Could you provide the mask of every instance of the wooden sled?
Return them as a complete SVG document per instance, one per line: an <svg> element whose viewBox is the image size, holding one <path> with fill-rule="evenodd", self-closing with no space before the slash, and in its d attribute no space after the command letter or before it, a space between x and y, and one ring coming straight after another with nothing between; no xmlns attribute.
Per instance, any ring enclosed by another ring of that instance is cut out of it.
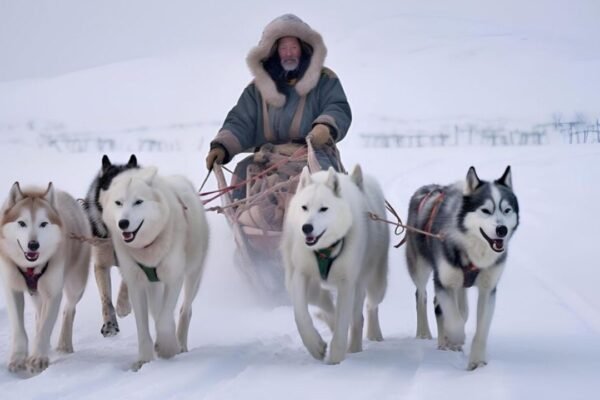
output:
<svg viewBox="0 0 600 400"><path fill-rule="evenodd" d="M253 155L252 161L246 168L246 179L242 181L234 174L228 184L221 165L215 164L213 168L218 184L222 205L212 209L224 214L232 230L237 248L237 261L243 273L261 300L270 304L280 304L288 302L284 284L284 271L279 251L279 247L285 210L296 189L303 166L308 165L312 173L321 169L309 140L306 145L291 144L277 145L266 145Z"/></svg>

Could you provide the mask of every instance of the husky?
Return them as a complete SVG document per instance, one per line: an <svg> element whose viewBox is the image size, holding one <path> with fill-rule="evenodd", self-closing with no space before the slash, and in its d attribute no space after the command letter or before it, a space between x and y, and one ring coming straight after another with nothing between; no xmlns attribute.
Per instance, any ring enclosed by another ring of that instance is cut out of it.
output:
<svg viewBox="0 0 600 400"><path fill-rule="evenodd" d="M178 353L187 351L187 341L193 301L198 291L208 245L208 226L203 207L190 181L181 176L163 177L157 174L157 169L153 167L124 171L115 178L107 191L100 194L100 202L104 210L103 219L110 232L122 275L129 289L129 296L135 316L138 335L138 359L131 368L137 370L154 358L154 349L160 358L170 358ZM176 332L174 312L182 286L184 286L184 297ZM148 309L155 320L156 339L154 348L149 330Z"/></svg>
<svg viewBox="0 0 600 400"><path fill-rule="evenodd" d="M433 185L423 186L411 197L407 221L408 225L439 236L435 238L420 233L408 232L406 253L408 270L416 288L417 318L417 338L431 338L427 317L427 301L426 284L433 270L435 295L434 303L438 334L438 347L443 350L461 351L465 340L465 325L468 315L466 288L473 286L478 287L477 323L467 369L472 370L487 364L486 345L495 305L497 286L505 266L508 250L508 244L519 224L519 205L513 189L511 170L509 165L500 178L492 182L480 180L473 166L468 170L466 181L447 186Z"/></svg>
<svg viewBox="0 0 600 400"><path fill-rule="evenodd" d="M101 334L105 337L113 336L119 333L119 327L115 313L115 309L112 302L112 292L110 270L113 265L117 265L114 255L114 251L108 229L102 220L102 214L103 210L99 200L101 192L108 190L113 179L120 173L128 169L139 168L136 156L132 154L127 164L112 164L108 156L104 154L101 168L90 186L83 204L86 213L90 222L94 239L92 250L92 256L95 276L101 300L102 308L103 324L101 328ZM128 297L127 285L122 281L119 291L116 312L119 317L124 317L130 313L131 308Z"/></svg>
<svg viewBox="0 0 600 400"><path fill-rule="evenodd" d="M73 353L72 331L76 305L82 297L87 282L90 260L90 245L71 239L70 235L91 235L87 218L78 203L69 194L55 189L51 182L46 189L34 187L22 189L15 181L1 210L0 255L0 269L3 279L7 308L12 329L12 347L8 363L8 371L15 372L27 369L32 374L38 373L48 368L51 333L56 322L63 293L66 299L63 314L63 321L58 343L58 350L67 353ZM24 323L24 292L30 294L36 309L36 329L32 353L28 354L28 340Z"/></svg>
<svg viewBox="0 0 600 400"><path fill-rule="evenodd" d="M385 225L369 219L368 212L385 215L384 197L381 189L375 180L362 174L361 168L357 165L350 176L336 172L332 169L311 174L305 166L299 180L297 191L290 201L284 220L281 249L285 272L286 287L291 297L297 327L301 338L309 353L318 360L325 359L327 346L314 325L308 309L309 303L320 308L319 315L333 332L326 363L337 364L344 360L347 352L353 353L362 351L363 317L363 305L367 299L367 338L376 341L383 340L378 314L378 307L385 295L387 284L389 233ZM335 307L332 296L334 289L337 293ZM349 327L350 331L350 342L348 346Z"/></svg>

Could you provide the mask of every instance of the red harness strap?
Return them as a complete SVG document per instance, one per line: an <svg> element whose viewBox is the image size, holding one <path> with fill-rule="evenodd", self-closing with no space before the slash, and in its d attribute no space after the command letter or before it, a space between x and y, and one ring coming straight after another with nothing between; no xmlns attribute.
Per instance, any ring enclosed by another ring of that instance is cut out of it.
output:
<svg viewBox="0 0 600 400"><path fill-rule="evenodd" d="M39 274L35 274L35 268L28 268L24 271L18 266L17 269L23 277L28 288L29 294L33 294L37 293L38 282L42 275L45 273L48 266L48 262Z"/></svg>
<svg viewBox="0 0 600 400"><path fill-rule="evenodd" d="M445 192L438 190L434 190L430 192L420 201L417 212L420 213L428 198L433 195L438 194L434 201L434 203L431 209L429 217L424 229L427 233L432 233L431 230L434 220L445 197Z"/></svg>

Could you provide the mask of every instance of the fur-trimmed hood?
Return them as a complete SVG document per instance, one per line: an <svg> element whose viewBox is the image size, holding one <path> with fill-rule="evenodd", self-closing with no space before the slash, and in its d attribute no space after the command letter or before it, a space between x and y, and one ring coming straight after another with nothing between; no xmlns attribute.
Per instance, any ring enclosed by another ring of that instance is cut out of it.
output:
<svg viewBox="0 0 600 400"><path fill-rule="evenodd" d="M278 91L275 83L263 66L263 62L269 57L276 41L282 37L293 36L310 45L313 51L307 70L294 87L299 96L304 96L317 85L320 77L327 51L322 38L320 34L312 29L309 25L293 14L285 14L271 21L265 28L258 45L251 50L246 59L248 67L255 78L254 83L267 103L280 108L285 104L286 96Z"/></svg>

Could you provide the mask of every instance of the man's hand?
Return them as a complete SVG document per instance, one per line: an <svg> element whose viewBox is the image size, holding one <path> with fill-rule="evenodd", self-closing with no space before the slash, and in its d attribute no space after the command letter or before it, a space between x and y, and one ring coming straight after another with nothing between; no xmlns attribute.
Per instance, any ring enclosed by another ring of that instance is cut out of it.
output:
<svg viewBox="0 0 600 400"><path fill-rule="evenodd" d="M327 125L321 124L316 124L309 133L307 137L311 142L314 148L319 148L323 146L333 140L330 133L330 129Z"/></svg>
<svg viewBox="0 0 600 400"><path fill-rule="evenodd" d="M214 148L210 150L206 158L206 166L209 171L213 169L213 165L216 161L217 164L222 164L226 154L224 149L220 147L214 147Z"/></svg>

